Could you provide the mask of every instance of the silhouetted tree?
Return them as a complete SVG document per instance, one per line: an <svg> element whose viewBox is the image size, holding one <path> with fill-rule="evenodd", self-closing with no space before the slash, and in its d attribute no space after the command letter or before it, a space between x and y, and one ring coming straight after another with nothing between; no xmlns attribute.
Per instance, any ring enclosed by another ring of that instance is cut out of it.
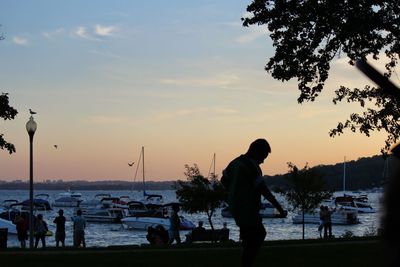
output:
<svg viewBox="0 0 400 267"><path fill-rule="evenodd" d="M304 239L305 228L304 215L305 213L313 211L318 207L322 200L332 197L332 192L325 189L324 182L321 175L313 169L309 168L307 163L304 168L300 170L292 163L289 162L288 165L289 169L289 173L285 177L288 182L289 188L282 192L288 202L292 206L293 210L298 210L302 212L302 217L303 221L302 226L302 238Z"/></svg>
<svg viewBox="0 0 400 267"><path fill-rule="evenodd" d="M187 212L193 214L191 213L206 212L211 229L214 230L212 218L217 208L219 208L225 199L226 193L224 188L213 172L209 180L200 173L197 163L192 166L185 164L185 174L187 181L178 180L175 185L177 198L182 205L182 209Z"/></svg>
<svg viewBox="0 0 400 267"><path fill-rule="evenodd" d="M17 114L17 110L10 106L9 103L8 93L2 93L0 96L0 118L2 118L5 120L10 120L14 119ZM4 135L0 133L0 148L3 149L7 149L10 154L16 152L15 146L11 143L7 142L3 137Z"/></svg>
<svg viewBox="0 0 400 267"><path fill-rule="evenodd" d="M378 60L382 53L386 61L384 75L389 78L398 64L400 47L400 32L399 23L400 6L398 0L379 1L375 0L359 0L355 1L347 0L305 0L293 1L271 0L255 0L246 8L250 15L243 19L243 26L256 25L266 25L276 50L274 56L270 58L265 68L276 80L287 81L293 78L297 79L300 92L298 102L314 101L322 90L328 77L331 61L342 54L346 55L349 59L349 64L353 65L357 59L365 59L368 55L374 60ZM335 91L336 95L333 100L334 104L344 100L348 102L358 102L361 107L369 107L361 114L352 113L345 123L341 122L329 132L332 137L342 134L344 129L348 128L353 132L358 131L368 137L372 131L387 131L387 138L381 152L387 151L400 137L400 104L398 99L385 93L381 88L366 85L363 89L355 88L351 89L344 86Z"/></svg>
<svg viewBox="0 0 400 267"><path fill-rule="evenodd" d="M10 106L9 103L8 93L1 93L0 98L0 118L2 118L5 120L10 120L14 119L17 114L17 110ZM7 142L3 137L4 135L0 133L0 149L7 149L10 154L16 152L15 146L11 143ZM0 33L0 40L4 40L4 36L3 33Z"/></svg>

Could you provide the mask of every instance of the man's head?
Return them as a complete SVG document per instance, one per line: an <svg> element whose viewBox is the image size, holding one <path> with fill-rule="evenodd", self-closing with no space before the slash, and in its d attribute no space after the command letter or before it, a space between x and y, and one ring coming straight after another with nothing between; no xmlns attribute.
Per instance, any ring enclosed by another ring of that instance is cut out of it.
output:
<svg viewBox="0 0 400 267"><path fill-rule="evenodd" d="M269 143L264 139L257 139L251 143L248 150L246 154L254 160L259 164L262 164L267 157L270 152L271 154L271 149Z"/></svg>
<svg viewBox="0 0 400 267"><path fill-rule="evenodd" d="M79 216L82 215L82 212L79 208L77 211L77 215Z"/></svg>

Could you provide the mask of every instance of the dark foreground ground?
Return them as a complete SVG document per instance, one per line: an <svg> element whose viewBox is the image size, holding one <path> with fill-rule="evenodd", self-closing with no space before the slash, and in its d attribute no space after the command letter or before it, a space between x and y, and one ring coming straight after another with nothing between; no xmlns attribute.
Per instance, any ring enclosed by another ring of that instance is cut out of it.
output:
<svg viewBox="0 0 400 267"><path fill-rule="evenodd" d="M15 249L0 250L0 267L12 266L35 267L62 267L66 266L70 267L81 266L111 267L118 266L124 267L133 266L137 267L154 266L194 267L199 266L203 267L214 266L222 267L227 266L231 267L240 266L240 245L233 243L225 244L201 244L174 246L162 248L140 247L122 247L75 249L70 248L62 249L49 248L45 250L39 249L34 251ZM385 266L383 248L379 240L364 237L363 239L341 240L337 239L328 241L318 240L294 241L273 241L265 242L257 259L256 266L300 267L304 266L311 267L354 267Z"/></svg>

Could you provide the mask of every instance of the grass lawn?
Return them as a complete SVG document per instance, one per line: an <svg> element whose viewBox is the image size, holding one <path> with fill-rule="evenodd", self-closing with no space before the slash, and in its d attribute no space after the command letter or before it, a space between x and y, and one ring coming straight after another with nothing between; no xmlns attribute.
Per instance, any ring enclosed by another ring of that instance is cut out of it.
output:
<svg viewBox="0 0 400 267"><path fill-rule="evenodd" d="M168 247L156 249L149 247L131 247L93 248L76 250L71 248L63 249L50 248L45 250L39 249L35 251L12 249L0 251L0 266L5 267L11 266L38 267L91 266L102 267L123 266L121 267L132 266L139 267L154 266L195 267L200 266L204 267L213 266L221 267L228 266L240 266L240 245L229 244L204 244L184 245L177 247ZM351 267L383 266L383 251L381 243L375 239L364 239L343 240L338 239L327 241L316 240L296 241L269 241L263 246L257 259L256 266L300 267L304 266L311 267Z"/></svg>

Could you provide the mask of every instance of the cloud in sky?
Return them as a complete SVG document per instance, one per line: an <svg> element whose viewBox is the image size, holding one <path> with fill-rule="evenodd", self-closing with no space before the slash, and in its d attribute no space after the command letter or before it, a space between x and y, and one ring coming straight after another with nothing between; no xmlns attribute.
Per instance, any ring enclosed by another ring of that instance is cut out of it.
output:
<svg viewBox="0 0 400 267"><path fill-rule="evenodd" d="M29 42L27 38L22 36L14 36L12 40L15 44L20 45L28 45Z"/></svg>
<svg viewBox="0 0 400 267"><path fill-rule="evenodd" d="M250 43L256 40L261 37L266 37L269 32L267 28L266 27L256 26L252 26L247 28L245 28L249 31L247 33L240 36L236 39L237 42L241 44L245 44Z"/></svg>
<svg viewBox="0 0 400 267"><path fill-rule="evenodd" d="M47 38L49 39L54 38L54 37L59 35L63 33L64 31L64 29L63 28L59 28L59 29L54 30L56 31L46 32L42 32L42 35Z"/></svg>
<svg viewBox="0 0 400 267"><path fill-rule="evenodd" d="M95 34L102 37L105 37L113 35L113 34L116 30L116 27L112 26L103 26L98 24L96 25L95 26Z"/></svg>
<svg viewBox="0 0 400 267"><path fill-rule="evenodd" d="M236 114L239 112L238 111L230 107L222 106L214 106L212 107L199 107L191 109L181 109L169 112L162 112L156 115L154 118L157 121L168 120L174 118L178 118L192 116L195 114L203 114L208 113L224 115L229 115Z"/></svg>
<svg viewBox="0 0 400 267"><path fill-rule="evenodd" d="M84 39L91 40L95 39L91 37L87 31L85 27L81 26L77 27L73 32L74 36L76 36Z"/></svg>
<svg viewBox="0 0 400 267"><path fill-rule="evenodd" d="M170 85L182 86L186 86L215 87L215 86L222 87L227 87L236 83L241 79L236 75L234 74L224 74L211 79L164 79L160 81L161 84Z"/></svg>
<svg viewBox="0 0 400 267"><path fill-rule="evenodd" d="M96 24L92 30L87 29L87 27L83 26L79 26L74 30L73 31L73 36L87 40L94 41L100 41L102 37L103 38L112 36L116 31L118 29L114 26L105 26L98 24Z"/></svg>

